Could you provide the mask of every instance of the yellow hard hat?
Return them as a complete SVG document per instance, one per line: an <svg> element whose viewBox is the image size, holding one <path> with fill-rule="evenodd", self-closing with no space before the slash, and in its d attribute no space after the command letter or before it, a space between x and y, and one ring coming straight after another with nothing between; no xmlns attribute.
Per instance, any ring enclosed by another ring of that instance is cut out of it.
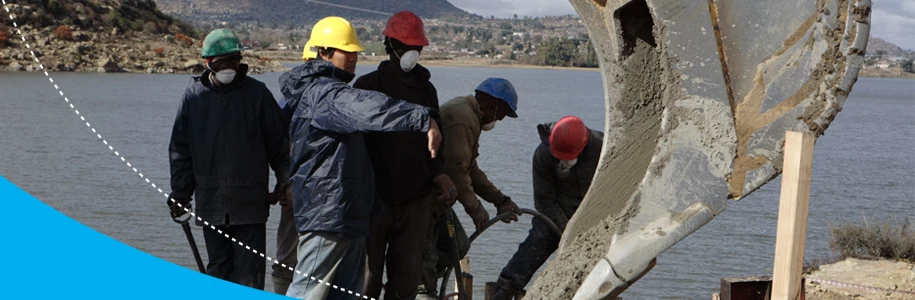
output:
<svg viewBox="0 0 915 300"><path fill-rule="evenodd" d="M302 55L302 60L306 61L310 59L316 59L317 57L317 52L315 52L312 48L313 46L309 40L304 46L303 52Z"/></svg>
<svg viewBox="0 0 915 300"><path fill-rule="evenodd" d="M346 19L335 16L331 16L320 20L314 26L311 31L310 38L306 44L303 53L303 60L317 57L317 53L312 48L318 47L321 48L334 48L349 52L354 52L363 51L364 49L360 44L355 28Z"/></svg>

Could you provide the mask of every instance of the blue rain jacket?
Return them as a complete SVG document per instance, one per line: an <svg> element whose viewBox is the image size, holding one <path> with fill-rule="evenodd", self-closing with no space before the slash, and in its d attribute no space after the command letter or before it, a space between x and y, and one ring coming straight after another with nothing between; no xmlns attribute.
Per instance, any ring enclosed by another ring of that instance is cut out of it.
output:
<svg viewBox="0 0 915 300"><path fill-rule="evenodd" d="M347 85L356 75L335 67L328 61L312 60L296 67L282 75L279 80L282 93L293 113L289 129L291 145L290 158L290 182L297 230L300 234L313 231L331 232L345 238L365 237L369 231L370 217L381 214L381 203L375 191L373 171L363 137L366 132L428 131L430 117L437 117L437 112L426 107L391 98L379 92L356 89Z"/></svg>

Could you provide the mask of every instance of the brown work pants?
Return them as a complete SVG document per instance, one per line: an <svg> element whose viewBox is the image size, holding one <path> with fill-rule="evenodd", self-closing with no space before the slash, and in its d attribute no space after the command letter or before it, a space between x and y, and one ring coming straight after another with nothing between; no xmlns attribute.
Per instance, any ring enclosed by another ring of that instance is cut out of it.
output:
<svg viewBox="0 0 915 300"><path fill-rule="evenodd" d="M418 287L421 281L421 265L425 241L429 228L431 205L438 202L438 193L433 192L421 199L403 203L384 202L383 212L381 216L373 218L367 247L368 265L365 294L376 299L380 299L382 284L382 273L387 267L387 282L385 286L385 300L392 299L415 299Z"/></svg>

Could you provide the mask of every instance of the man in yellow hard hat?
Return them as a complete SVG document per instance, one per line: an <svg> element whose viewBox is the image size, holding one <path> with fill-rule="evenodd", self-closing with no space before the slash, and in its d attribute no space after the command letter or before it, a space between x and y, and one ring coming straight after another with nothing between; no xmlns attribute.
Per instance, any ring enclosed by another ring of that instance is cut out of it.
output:
<svg viewBox="0 0 915 300"><path fill-rule="evenodd" d="M290 189L298 239L296 272L285 296L301 299L344 299L362 291L365 277L366 237L370 230L370 219L381 214L381 201L376 196L373 171L362 134L372 132L426 132L427 143L420 146L429 150L433 158L437 156L438 148L442 138L435 120L437 112L429 108L389 97L379 92L356 89L347 84L354 79L358 52L363 50L352 25L341 17L326 17L314 25L308 44L318 56L283 74L279 80L282 93L293 113L289 129L289 135L292 147L290 154Z"/></svg>

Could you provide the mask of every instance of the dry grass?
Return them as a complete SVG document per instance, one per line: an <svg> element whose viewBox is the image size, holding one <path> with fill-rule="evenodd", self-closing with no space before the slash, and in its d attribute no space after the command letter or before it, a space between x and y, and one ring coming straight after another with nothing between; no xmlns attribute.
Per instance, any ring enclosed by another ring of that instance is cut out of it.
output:
<svg viewBox="0 0 915 300"><path fill-rule="evenodd" d="M887 218L879 222L865 220L864 224L844 223L837 225L830 225L831 236L830 246L834 252L844 257L852 257L862 259L873 259L882 258L915 262L915 228L908 218L901 220Z"/></svg>

